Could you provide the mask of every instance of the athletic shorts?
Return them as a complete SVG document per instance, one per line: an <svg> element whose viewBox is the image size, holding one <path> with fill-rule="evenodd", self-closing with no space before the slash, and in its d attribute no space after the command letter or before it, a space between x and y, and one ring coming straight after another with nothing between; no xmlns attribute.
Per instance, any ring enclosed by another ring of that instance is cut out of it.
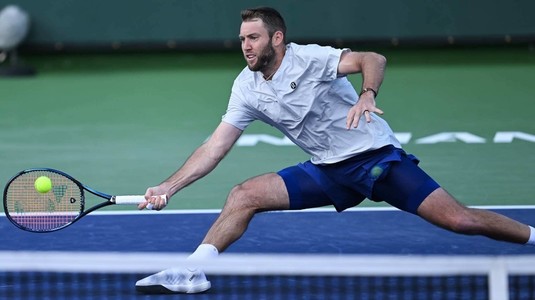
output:
<svg viewBox="0 0 535 300"><path fill-rule="evenodd" d="M290 198L290 209L296 210L331 205L339 212L359 204L367 198L377 202L386 202L393 206L410 213L417 214L417 209L426 197L440 186L418 166L419 160L412 155L406 153L401 149L389 145L378 149L366 152L340 162L332 164L315 165L309 161L281 170L278 173L284 180Z"/></svg>

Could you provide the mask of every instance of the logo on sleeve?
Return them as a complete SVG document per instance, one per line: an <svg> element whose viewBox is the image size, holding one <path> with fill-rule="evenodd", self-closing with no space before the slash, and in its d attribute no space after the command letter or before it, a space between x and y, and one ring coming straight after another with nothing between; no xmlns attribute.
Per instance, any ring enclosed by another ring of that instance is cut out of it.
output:
<svg viewBox="0 0 535 300"><path fill-rule="evenodd" d="M296 89L297 85L295 82L291 82L290 86L292 89Z"/></svg>

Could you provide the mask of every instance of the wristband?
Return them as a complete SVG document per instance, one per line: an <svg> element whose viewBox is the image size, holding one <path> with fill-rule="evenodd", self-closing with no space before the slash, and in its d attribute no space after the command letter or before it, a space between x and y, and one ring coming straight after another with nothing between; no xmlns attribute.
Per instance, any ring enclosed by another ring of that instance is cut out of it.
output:
<svg viewBox="0 0 535 300"><path fill-rule="evenodd" d="M371 91L374 95L374 97L377 97L378 93L374 89L370 88L363 88L359 95L360 96L367 92Z"/></svg>

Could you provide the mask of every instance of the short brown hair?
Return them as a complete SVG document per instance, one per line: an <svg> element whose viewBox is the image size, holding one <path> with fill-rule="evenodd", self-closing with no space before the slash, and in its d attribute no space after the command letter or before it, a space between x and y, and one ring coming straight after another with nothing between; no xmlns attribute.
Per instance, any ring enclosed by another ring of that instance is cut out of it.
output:
<svg viewBox="0 0 535 300"><path fill-rule="evenodd" d="M246 9L241 11L241 15L242 21L250 21L254 19L259 19L263 21L270 37L277 31L281 31L286 38L286 27L284 19L278 11L272 8L268 7L258 7L256 8L252 8Z"/></svg>

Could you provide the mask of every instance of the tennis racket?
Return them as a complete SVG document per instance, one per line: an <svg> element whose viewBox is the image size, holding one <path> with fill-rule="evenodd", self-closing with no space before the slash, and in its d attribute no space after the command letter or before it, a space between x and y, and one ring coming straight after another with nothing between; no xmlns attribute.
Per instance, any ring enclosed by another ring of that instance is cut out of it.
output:
<svg viewBox="0 0 535 300"><path fill-rule="evenodd" d="M43 233L56 231L71 225L86 215L98 209L111 205L136 205L146 201L143 195L115 196L101 193L84 185L66 173L57 170L46 168L22 170L8 182L4 190L3 199L4 210L7 217L14 225L23 230ZM85 210L85 191L107 200ZM37 191L34 185L36 180L41 176L45 176L49 178L52 184L49 191Z"/></svg>

